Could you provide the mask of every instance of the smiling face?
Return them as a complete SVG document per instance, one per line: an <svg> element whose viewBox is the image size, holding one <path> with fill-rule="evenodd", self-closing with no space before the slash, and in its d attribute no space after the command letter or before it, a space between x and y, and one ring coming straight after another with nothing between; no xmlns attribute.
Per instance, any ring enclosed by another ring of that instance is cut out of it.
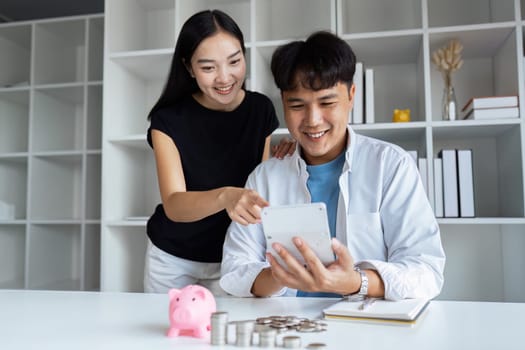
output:
<svg viewBox="0 0 525 350"><path fill-rule="evenodd" d="M307 164L312 165L324 164L336 158L346 146L347 140L347 126L350 112L352 108L355 86L349 90L346 84L339 82L335 86L317 91L305 88L299 81L295 89L282 92L282 99L287 127L294 139L300 144L303 156Z"/></svg>
<svg viewBox="0 0 525 350"><path fill-rule="evenodd" d="M215 34L203 40L196 49L192 57L188 69L195 78L198 85L201 91L194 95L198 102L210 109L219 110L233 110L241 103L244 97L244 92L242 89L246 73L246 65L240 42L233 36L223 31L220 31Z"/></svg>

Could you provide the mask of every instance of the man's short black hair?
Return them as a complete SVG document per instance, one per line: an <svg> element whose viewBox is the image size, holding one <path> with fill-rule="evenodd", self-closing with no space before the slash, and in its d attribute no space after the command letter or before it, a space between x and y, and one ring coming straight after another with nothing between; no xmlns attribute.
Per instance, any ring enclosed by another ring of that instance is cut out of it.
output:
<svg viewBox="0 0 525 350"><path fill-rule="evenodd" d="M282 91L287 91L295 89L298 81L303 87L314 90L329 89L341 81L351 87L355 70L356 58L354 53L349 44L337 36L327 31L313 32L305 41L294 41L277 48L272 56L271 69L277 87Z"/></svg>

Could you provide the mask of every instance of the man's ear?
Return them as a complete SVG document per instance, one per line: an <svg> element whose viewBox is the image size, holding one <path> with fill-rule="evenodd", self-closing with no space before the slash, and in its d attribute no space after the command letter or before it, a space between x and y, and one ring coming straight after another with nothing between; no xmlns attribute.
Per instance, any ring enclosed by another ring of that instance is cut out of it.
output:
<svg viewBox="0 0 525 350"><path fill-rule="evenodd" d="M353 109L354 104L355 90L355 85L353 82L349 89L348 90L348 97L350 105L350 110Z"/></svg>
<svg viewBox="0 0 525 350"><path fill-rule="evenodd" d="M351 100L353 104L353 101L355 94L355 85L353 82L351 86L348 90L349 96L349 100Z"/></svg>

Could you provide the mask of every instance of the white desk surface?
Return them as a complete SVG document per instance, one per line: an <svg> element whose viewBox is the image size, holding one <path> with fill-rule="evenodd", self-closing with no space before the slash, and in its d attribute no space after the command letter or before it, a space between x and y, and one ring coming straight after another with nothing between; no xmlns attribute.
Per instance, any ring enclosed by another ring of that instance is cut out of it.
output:
<svg viewBox="0 0 525 350"><path fill-rule="evenodd" d="M51 349L55 350L88 349L132 350L193 349L241 349L232 344L223 347L210 345L209 340L189 337L169 338L164 335L169 326L168 317L168 296L163 294L76 292L35 291L21 290L2 290L0 294L0 349L5 350ZM375 349L419 349L423 350L476 349L504 350L525 349L525 303L452 302L448 301L432 301L422 318L413 327L343 321L328 321L328 331L319 333L285 333L278 336L279 342L283 335L300 335L303 346L313 342L327 343L328 349L360 350ZM246 298L217 298L218 310L228 311L230 320L243 320L272 315L294 315L313 319L321 317L321 310L336 301L335 299L313 298L281 298L266 299Z"/></svg>

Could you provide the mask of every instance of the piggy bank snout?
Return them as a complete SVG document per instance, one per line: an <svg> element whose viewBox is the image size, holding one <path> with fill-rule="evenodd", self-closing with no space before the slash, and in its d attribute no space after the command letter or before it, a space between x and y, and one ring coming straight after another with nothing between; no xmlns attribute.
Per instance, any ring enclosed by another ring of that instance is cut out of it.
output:
<svg viewBox="0 0 525 350"><path fill-rule="evenodd" d="M179 307L174 310L172 315L174 320L179 321L177 322L187 323L193 319L194 319L194 312L188 307Z"/></svg>

